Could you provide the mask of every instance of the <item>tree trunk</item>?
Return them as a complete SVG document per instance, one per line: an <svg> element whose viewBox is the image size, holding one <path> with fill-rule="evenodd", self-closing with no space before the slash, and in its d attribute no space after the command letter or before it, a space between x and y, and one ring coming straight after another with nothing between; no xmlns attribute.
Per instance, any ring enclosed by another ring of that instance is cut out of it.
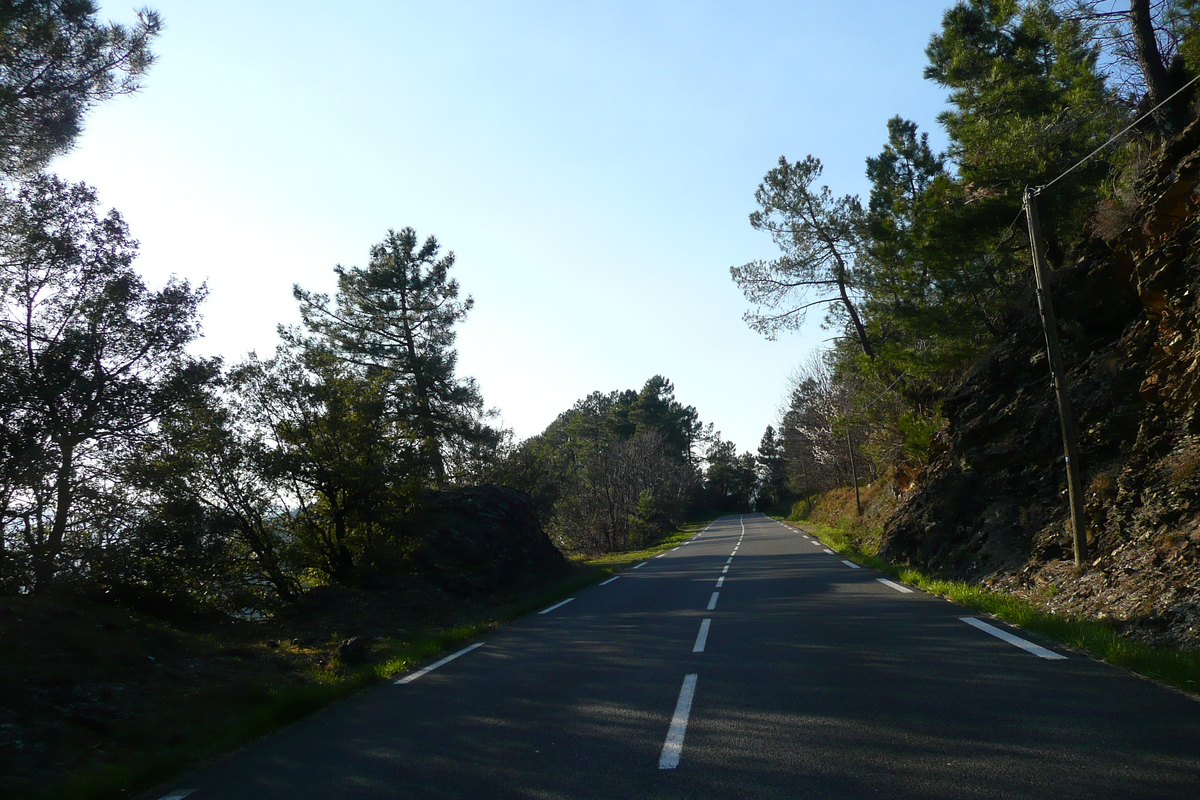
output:
<svg viewBox="0 0 1200 800"><path fill-rule="evenodd" d="M433 472L435 490L444 490L446 483L445 467L442 457L435 424L430 396L431 392L416 349L416 338L408 319L409 311L407 297L402 298L402 323L403 343L410 362L419 413L418 421L423 439L423 447Z"/></svg>
<svg viewBox="0 0 1200 800"><path fill-rule="evenodd" d="M836 279L841 300L850 317L863 352L870 359L874 360L875 354L871 345L865 328L849 295L846 283L846 269L839 256Z"/></svg>
<svg viewBox="0 0 1200 800"><path fill-rule="evenodd" d="M1130 22L1137 60L1147 87L1147 96L1151 107L1157 106L1178 89L1177 81L1173 80L1164 63L1157 42L1149 0L1130 0ZM1155 119L1161 132L1168 135L1177 132L1185 123L1186 103L1179 102L1185 99L1181 95L1155 113Z"/></svg>
<svg viewBox="0 0 1200 800"><path fill-rule="evenodd" d="M61 460L56 476L55 494L56 498L55 514L48 536L34 556L34 590L39 591L48 588L53 581L56 569L56 561L61 553L74 496L74 475L73 456L74 445L68 443L60 446Z"/></svg>

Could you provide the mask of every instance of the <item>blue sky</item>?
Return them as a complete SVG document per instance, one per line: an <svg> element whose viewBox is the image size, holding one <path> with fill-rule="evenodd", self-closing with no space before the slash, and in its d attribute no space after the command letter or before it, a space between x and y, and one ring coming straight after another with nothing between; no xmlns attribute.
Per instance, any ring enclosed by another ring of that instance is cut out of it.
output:
<svg viewBox="0 0 1200 800"><path fill-rule="evenodd" d="M769 238L748 227L755 186L779 158L821 157L834 193L865 193L864 160L882 149L887 118L900 113L943 141L934 123L945 93L921 78L925 47L950 0L803 2L529 2L291 2L164 0L152 3L167 23L143 91L96 109L75 151L53 165L60 174L96 185L103 202L119 209L142 244L139 269L156 283L172 273L210 286L200 351L236 361L251 349L271 353L277 324L298 321L290 286L330 291L334 264L360 265L389 228L413 227L458 255L454 273L477 307L459 329L460 373L477 377L486 401L521 438L535 434L590 391L636 388L656 372L674 381L677 395L743 449L754 449L781 401L790 371L834 333L820 330L818 313L807 330L768 342L741 322L747 304L729 277L729 266L776 255ZM101 16L128 23L132 9L104 2Z"/></svg>

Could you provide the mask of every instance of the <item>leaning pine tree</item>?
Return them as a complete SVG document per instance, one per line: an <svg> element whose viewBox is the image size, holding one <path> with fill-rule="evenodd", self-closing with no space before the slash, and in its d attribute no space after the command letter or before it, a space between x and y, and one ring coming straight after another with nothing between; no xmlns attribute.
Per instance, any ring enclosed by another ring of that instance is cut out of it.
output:
<svg viewBox="0 0 1200 800"><path fill-rule="evenodd" d="M335 297L307 292L297 285L294 290L306 328L326 340L333 353L371 379L383 381L390 408L399 424L410 429L418 440L423 469L437 489L448 483L447 452L462 453L496 438L495 432L483 423L484 413L481 395L473 379L456 377L455 324L464 318L473 305L472 298L459 299L459 283L447 275L454 262L453 252L439 257L440 246L432 235L421 244L412 227L397 232L390 229L386 238L372 248L367 268L337 266L338 288Z"/></svg>

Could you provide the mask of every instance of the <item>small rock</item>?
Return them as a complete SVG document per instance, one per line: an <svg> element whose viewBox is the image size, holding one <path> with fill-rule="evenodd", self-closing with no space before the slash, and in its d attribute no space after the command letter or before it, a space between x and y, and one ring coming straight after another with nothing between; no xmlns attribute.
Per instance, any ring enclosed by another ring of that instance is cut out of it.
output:
<svg viewBox="0 0 1200 800"><path fill-rule="evenodd" d="M344 663L351 663L362 660L368 653L370 648L371 640L365 637L355 636L346 639L340 642L337 648L337 654L340 660Z"/></svg>

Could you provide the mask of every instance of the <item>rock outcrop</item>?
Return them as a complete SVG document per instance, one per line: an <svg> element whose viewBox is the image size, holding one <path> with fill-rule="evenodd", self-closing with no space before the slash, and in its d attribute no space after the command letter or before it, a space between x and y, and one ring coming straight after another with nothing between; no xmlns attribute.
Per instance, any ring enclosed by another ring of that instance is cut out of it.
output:
<svg viewBox="0 0 1200 800"><path fill-rule="evenodd" d="M944 404L948 424L923 475L889 522L881 553L889 559L919 564L944 574L999 584L1059 612L1105 619L1130 636L1160 643L1200 648L1200 214L1200 121L1167 146L1138 181L1139 204L1128 213L1125 228L1107 241L1097 237L1081 248L1073 262L1057 271L1053 292L1061 327L1071 395L1080 430L1091 561L1081 573L1073 568L1059 425L1033 293L1024 300L1003 342L966 377Z"/></svg>
<svg viewBox="0 0 1200 800"><path fill-rule="evenodd" d="M414 538L412 562L416 570L449 591L460 595L493 592L505 586L516 586L563 568L566 561L543 530L532 501L525 492L494 485L480 485L429 494L425 499L423 509L413 524Z"/></svg>

